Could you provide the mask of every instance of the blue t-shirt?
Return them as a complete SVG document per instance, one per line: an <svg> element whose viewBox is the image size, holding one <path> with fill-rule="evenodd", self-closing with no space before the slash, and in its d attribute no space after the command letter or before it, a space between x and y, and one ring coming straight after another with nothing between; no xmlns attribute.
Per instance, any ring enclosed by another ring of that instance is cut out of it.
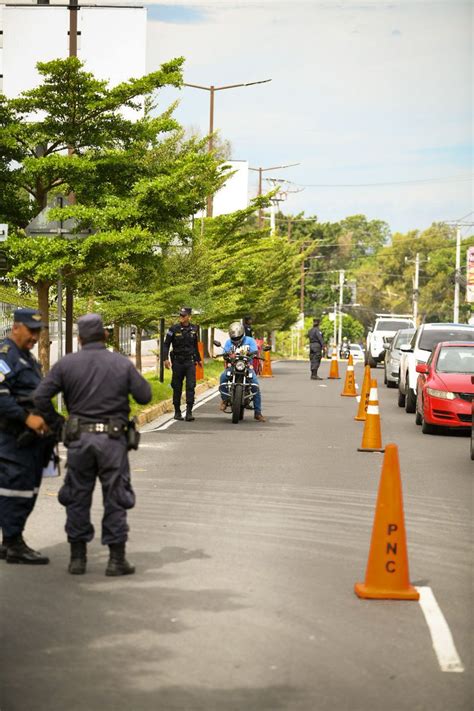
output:
<svg viewBox="0 0 474 711"><path fill-rule="evenodd" d="M244 336L239 346L239 347L244 346L249 346L249 353L258 353L258 347L254 337ZM223 348L224 352L230 352L234 346L230 337L225 343Z"/></svg>

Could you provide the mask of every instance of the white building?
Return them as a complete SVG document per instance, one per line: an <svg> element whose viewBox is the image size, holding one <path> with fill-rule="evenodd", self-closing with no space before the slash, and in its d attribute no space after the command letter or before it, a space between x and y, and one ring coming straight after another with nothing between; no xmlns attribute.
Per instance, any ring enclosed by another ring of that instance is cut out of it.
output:
<svg viewBox="0 0 474 711"><path fill-rule="evenodd" d="M213 196L213 217L230 213L237 210L245 209L249 205L248 194L249 168L248 161L240 160L231 160L226 163L231 167L233 173L219 191Z"/></svg>
<svg viewBox="0 0 474 711"><path fill-rule="evenodd" d="M35 64L39 61L48 61L58 58L66 58L69 54L69 33L70 11L63 0L42 0L17 3L9 0L0 1L0 89L9 99L40 83ZM109 80L112 86L134 77L142 77L146 72L146 9L139 4L129 3L120 5L112 0L96 0L95 4L86 0L85 4L81 3L77 11L77 55L85 64L85 68L98 78Z"/></svg>

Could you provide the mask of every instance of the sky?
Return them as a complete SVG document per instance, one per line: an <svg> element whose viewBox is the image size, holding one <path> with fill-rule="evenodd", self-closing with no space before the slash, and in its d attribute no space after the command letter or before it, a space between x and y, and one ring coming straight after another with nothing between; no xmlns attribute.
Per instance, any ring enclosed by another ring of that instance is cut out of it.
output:
<svg viewBox="0 0 474 711"><path fill-rule="evenodd" d="M169 0L165 3L148 3L147 69L151 71L175 56L185 56L184 80L189 83L222 85L272 79L271 83L217 92L214 123L221 136L231 142L233 159L248 160L253 167L300 163L296 167L275 171L266 175L289 180L287 201L280 203L283 213L317 215L320 221L337 221L349 215L363 213L370 219L384 219L394 232L426 228L434 221L459 219L474 209L472 176L473 78L472 27L473 3L460 0ZM164 91L161 95L162 108L178 98L177 118L183 125L197 127L205 134L209 124L209 93L191 88ZM256 194L256 173L252 173L251 194Z"/></svg>

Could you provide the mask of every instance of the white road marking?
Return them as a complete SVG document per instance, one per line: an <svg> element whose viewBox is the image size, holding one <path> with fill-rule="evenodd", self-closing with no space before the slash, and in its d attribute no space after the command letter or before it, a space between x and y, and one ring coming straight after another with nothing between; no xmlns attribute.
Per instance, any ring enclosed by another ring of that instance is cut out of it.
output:
<svg viewBox="0 0 474 711"><path fill-rule="evenodd" d="M455 647L452 635L446 620L430 587L417 587L420 597L419 603L421 607L431 635L433 647L442 672L464 672L464 667Z"/></svg>
<svg viewBox="0 0 474 711"><path fill-rule="evenodd" d="M217 387L210 395L208 395L194 404L193 410L197 409L208 402L220 393ZM147 432L153 432L165 430L169 428L172 425L177 422L172 416L171 418L161 425L153 429L147 430Z"/></svg>

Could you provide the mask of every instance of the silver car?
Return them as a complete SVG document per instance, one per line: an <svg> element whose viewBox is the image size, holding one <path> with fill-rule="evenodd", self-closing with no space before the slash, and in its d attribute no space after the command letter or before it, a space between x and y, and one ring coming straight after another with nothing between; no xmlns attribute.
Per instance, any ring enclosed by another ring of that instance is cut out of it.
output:
<svg viewBox="0 0 474 711"><path fill-rule="evenodd" d="M386 352L384 364L384 384L389 388L396 388L399 382L400 368L400 361L401 353L400 346L403 344L409 343L416 329L408 328L410 329L401 329L396 332L391 343L386 346Z"/></svg>

